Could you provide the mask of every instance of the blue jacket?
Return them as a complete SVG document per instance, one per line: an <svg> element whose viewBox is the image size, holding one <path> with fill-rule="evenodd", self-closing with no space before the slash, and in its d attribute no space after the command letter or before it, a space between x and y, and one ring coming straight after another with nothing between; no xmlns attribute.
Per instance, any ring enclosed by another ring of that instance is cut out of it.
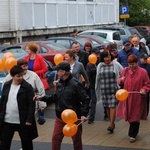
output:
<svg viewBox="0 0 150 150"><path fill-rule="evenodd" d="M138 60L140 60L140 52L133 47L132 47L130 51L128 52L125 51L125 49L122 49L118 54L117 61L124 67L128 67L128 64L127 59L129 55L134 54L138 57Z"/></svg>

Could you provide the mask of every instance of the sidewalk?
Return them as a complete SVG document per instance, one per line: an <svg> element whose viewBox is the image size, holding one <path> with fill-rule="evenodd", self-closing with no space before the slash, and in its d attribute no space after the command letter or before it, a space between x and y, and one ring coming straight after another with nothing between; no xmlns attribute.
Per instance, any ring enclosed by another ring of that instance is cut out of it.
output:
<svg viewBox="0 0 150 150"><path fill-rule="evenodd" d="M135 143L131 143L129 142L129 138L127 134L128 132L128 127L129 127L128 123L123 120L117 119L116 123L116 127L113 134L111 134L106 130L108 126L108 121L103 121L103 109L100 103L98 107L97 105L96 121L92 124L88 124L87 122L83 123L83 146L84 150L133 150L137 149L142 150L150 150L150 118L146 121L141 121L140 130L139 134ZM34 140L34 149L37 150L50 150L51 148L51 139L54 125L55 117L54 105L50 105L47 109L45 113L46 119L47 117L46 122L44 125L38 125L39 136L38 138ZM73 150L72 141L72 139L66 136L63 140L62 146L62 150ZM13 139L12 147L11 150L16 150L14 147L20 148L20 140L17 133L16 133Z"/></svg>

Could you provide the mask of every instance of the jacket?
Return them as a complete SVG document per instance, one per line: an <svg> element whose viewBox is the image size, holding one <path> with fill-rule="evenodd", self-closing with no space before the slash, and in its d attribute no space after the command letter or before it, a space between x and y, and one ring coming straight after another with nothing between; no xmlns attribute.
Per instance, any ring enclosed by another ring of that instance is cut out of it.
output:
<svg viewBox="0 0 150 150"><path fill-rule="evenodd" d="M35 72L28 70L27 69L27 73L23 76L24 80L25 80L32 85L33 89L36 95L37 94L41 96L44 96L45 94L44 86L43 85L39 77ZM36 101L36 108L39 108L46 107L46 103L41 101ZM3 85L6 81L8 81L13 78L10 76L12 75L8 74L3 81Z"/></svg>
<svg viewBox="0 0 150 150"><path fill-rule="evenodd" d="M87 76L86 72L82 63L75 61L75 62L72 72L73 77L77 79L78 81L82 83L82 81L81 74L84 78L86 83L89 84L88 76Z"/></svg>
<svg viewBox="0 0 150 150"><path fill-rule="evenodd" d="M99 63L99 65L97 67L97 72L96 76L95 89L97 99L98 103L102 98L101 93L101 85L99 84L101 79L99 74L101 67L103 64L104 63ZM120 73L121 73L123 68L117 61L113 60L112 63L114 66L114 71L116 79L116 82L119 77ZM119 88L119 84L118 87L116 87L117 90Z"/></svg>
<svg viewBox="0 0 150 150"><path fill-rule="evenodd" d="M34 93L32 86L24 80L23 80L21 84L20 88L17 95L17 99L18 105L19 115L21 130L25 131L30 133L30 137L28 138L34 139L39 136L38 135L37 128L34 116L35 112L35 102L33 101ZM8 99L8 93L9 93L12 81L13 80L10 80L4 84L2 91L2 95L0 103L0 131L1 133L1 128L4 120L6 109L6 107ZM32 125L27 128L26 129L25 123L28 122L32 123Z"/></svg>
<svg viewBox="0 0 150 150"><path fill-rule="evenodd" d="M56 93L54 97L54 99L56 106L55 110L56 112L56 116L61 119L61 115L62 111L66 109L70 109L74 110L77 114L78 118L81 118L81 116L87 116L87 115L89 111L89 105L90 101L89 97L84 89L84 88L80 82L79 82L70 74L68 78L64 81L65 80L60 80L58 85Z"/></svg>
<svg viewBox="0 0 150 150"><path fill-rule="evenodd" d="M84 67L85 69L88 62L88 58L89 54L86 52L82 50L79 50L78 54L77 55L79 56L79 60L78 61L82 63Z"/></svg>
<svg viewBox="0 0 150 150"><path fill-rule="evenodd" d="M121 118L131 123L132 122L140 122L140 119L146 120L147 118L147 97L139 94L140 93L129 93L129 94L128 98L124 101L120 101L118 107L116 115ZM126 69L126 77L124 81L124 89L125 89L129 92L136 91L140 92L142 90L146 91L144 92L149 92L150 88L150 81L148 76L146 70L140 67L137 67L137 68L133 73L130 68L124 68L119 78L118 79L118 83L119 85L122 81L121 78L124 74L124 73Z"/></svg>
<svg viewBox="0 0 150 150"><path fill-rule="evenodd" d="M96 70L97 68L95 64L88 63L86 67L86 71L89 79L90 84L90 88L94 88L95 90L95 86L96 74Z"/></svg>
<svg viewBox="0 0 150 150"><path fill-rule="evenodd" d="M38 73L38 76L45 74L48 70L43 58L43 57L37 54L36 55L34 62L33 69L33 70L37 75ZM30 59L29 55L24 58L29 62L29 58Z"/></svg>
<svg viewBox="0 0 150 150"><path fill-rule="evenodd" d="M140 53L136 48L132 47L131 46L131 50L128 52L125 51L125 49L123 49L120 51L119 51L118 55L117 60L123 67L127 67L128 65L127 59L129 55L134 54L138 57L138 60L140 60Z"/></svg>

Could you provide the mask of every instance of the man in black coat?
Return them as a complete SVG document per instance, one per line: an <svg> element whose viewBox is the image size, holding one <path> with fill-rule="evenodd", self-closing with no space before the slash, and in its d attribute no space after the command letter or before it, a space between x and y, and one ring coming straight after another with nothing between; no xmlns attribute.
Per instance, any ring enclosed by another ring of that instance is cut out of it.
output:
<svg viewBox="0 0 150 150"><path fill-rule="evenodd" d="M55 83L54 84L56 91L53 97L50 97L54 100L56 107L55 105L56 117L54 128L52 139L52 150L60 150L61 146L61 143L64 136L62 131L64 126L66 125L66 123L62 121L61 115L64 110L67 109L71 109L75 111L79 120L75 123L78 124L82 121L84 121L83 122L87 120L87 117L86 117L89 111L89 105L90 101L89 97L86 92L82 84L79 82L71 75L70 70L70 64L66 62L62 62L56 67L58 76L59 77L59 81ZM82 145L82 137L81 139L82 133L82 127L81 123L78 127L77 133L72 137L74 148L74 150L83 150ZM39 100L39 96L38 96L34 98L36 99L34 100ZM44 98L41 100L45 100Z"/></svg>
<svg viewBox="0 0 150 150"><path fill-rule="evenodd" d="M76 59L76 61L78 61L82 63L85 68L86 68L86 66L88 62L88 58L89 54L83 50L80 50L80 46L78 42L73 42L72 44L72 48L75 52L77 54Z"/></svg>

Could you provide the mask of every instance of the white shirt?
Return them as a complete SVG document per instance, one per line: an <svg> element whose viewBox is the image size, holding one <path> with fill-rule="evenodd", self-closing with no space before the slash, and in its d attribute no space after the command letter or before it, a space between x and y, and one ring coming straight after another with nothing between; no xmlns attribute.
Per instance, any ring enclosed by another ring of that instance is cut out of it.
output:
<svg viewBox="0 0 150 150"><path fill-rule="evenodd" d="M4 122L12 123L16 124L20 124L19 113L17 100L17 96L20 86L21 85L15 85L11 84L10 90L8 96L8 101L6 105L6 112L4 120Z"/></svg>
<svg viewBox="0 0 150 150"><path fill-rule="evenodd" d="M70 64L70 72L72 73L75 63L74 62L71 66Z"/></svg>

